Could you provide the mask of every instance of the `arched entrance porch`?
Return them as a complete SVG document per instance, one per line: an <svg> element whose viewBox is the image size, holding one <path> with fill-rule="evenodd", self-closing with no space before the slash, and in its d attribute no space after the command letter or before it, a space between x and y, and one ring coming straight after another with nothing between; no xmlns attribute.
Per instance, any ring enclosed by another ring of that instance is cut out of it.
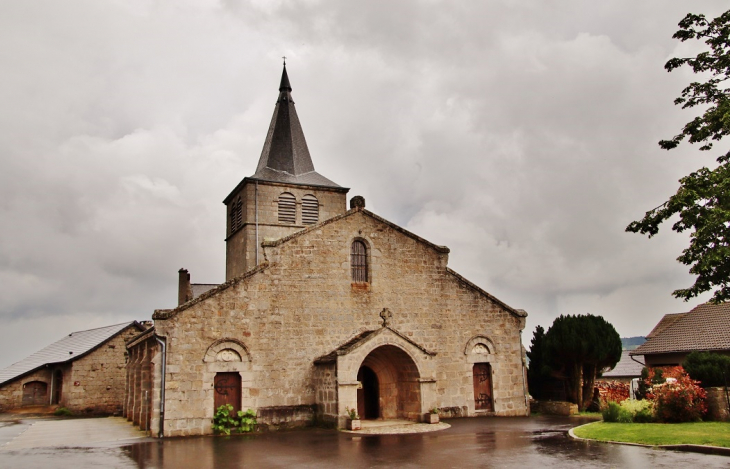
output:
<svg viewBox="0 0 730 469"><path fill-rule="evenodd" d="M383 345L371 351L362 362L358 371L357 379L360 383L357 395L358 412L363 419L400 419L419 420L421 409L421 400L420 375L417 367L411 356L399 347L392 345Z"/></svg>

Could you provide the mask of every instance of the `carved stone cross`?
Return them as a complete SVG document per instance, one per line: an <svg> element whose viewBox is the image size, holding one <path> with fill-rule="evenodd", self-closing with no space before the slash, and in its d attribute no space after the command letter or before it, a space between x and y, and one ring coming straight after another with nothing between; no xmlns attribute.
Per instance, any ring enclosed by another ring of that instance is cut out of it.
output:
<svg viewBox="0 0 730 469"><path fill-rule="evenodd" d="M382 325L385 327L389 326L389 321L393 316L389 309L385 308L380 312L380 317L381 317L383 321Z"/></svg>

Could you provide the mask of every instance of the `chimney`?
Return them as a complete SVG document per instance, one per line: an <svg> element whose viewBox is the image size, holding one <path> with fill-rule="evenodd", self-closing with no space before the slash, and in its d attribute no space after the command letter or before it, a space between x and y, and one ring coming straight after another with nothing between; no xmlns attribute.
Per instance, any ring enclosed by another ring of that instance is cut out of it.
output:
<svg viewBox="0 0 730 469"><path fill-rule="evenodd" d="M190 275L187 270L181 268L179 271L179 279L178 302L178 306L184 304L192 299L192 289L190 281Z"/></svg>

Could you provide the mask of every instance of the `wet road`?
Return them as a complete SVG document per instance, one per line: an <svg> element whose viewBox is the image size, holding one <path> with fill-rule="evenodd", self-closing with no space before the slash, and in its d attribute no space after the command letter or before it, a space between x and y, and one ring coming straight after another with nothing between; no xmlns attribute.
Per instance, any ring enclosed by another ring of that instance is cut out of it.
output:
<svg viewBox="0 0 730 469"><path fill-rule="evenodd" d="M560 468L596 467L603 468L673 468L688 466L707 468L730 468L730 457L698 454L571 440L566 430L582 422L577 418L538 417L534 418L477 418L448 420L452 427L441 432L407 435L360 436L329 430L316 429L233 437L212 437L169 439L116 446L81 448L43 448L32 450L0 451L0 468L52 467L57 469L96 467L151 469L264 467L269 468L336 468L427 467L450 468L478 467L483 468L521 467Z"/></svg>

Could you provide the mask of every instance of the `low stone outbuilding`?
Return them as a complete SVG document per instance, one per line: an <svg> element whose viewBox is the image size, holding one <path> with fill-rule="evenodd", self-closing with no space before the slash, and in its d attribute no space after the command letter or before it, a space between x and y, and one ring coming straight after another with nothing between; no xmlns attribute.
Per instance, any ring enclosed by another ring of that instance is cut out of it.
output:
<svg viewBox="0 0 730 469"><path fill-rule="evenodd" d="M130 359L126 416L156 436L179 436L211 433L211 420L217 407L228 402L236 409L254 409L260 425L274 427L323 422L343 427L348 409L356 409L363 419L405 419L420 421L434 407L443 416L523 416L529 414L521 336L527 314L501 301L447 267L449 249L432 243L366 209L363 197L354 197L346 209L347 190L315 172L291 97L291 88L285 69L282 77L279 97L256 173L242 180L224 201L227 207L227 242L226 282L197 295L186 271L181 269L178 308L154 311L154 328L128 342Z"/></svg>
<svg viewBox="0 0 730 469"><path fill-rule="evenodd" d="M120 414L123 408L126 385L126 342L145 329L142 325L136 321L71 333L54 343L18 362L0 371L0 411L6 411L23 407L57 405L65 407L76 413L111 414Z"/></svg>

